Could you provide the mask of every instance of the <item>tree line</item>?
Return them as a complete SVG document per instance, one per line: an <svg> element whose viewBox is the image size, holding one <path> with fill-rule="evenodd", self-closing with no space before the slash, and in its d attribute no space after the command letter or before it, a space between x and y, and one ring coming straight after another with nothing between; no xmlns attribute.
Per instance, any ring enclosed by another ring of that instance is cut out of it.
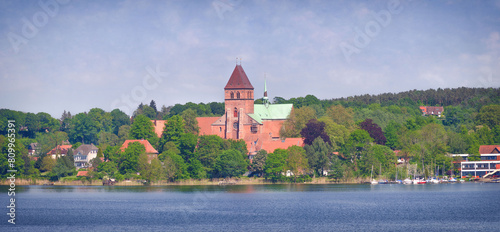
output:
<svg viewBox="0 0 500 232"><path fill-rule="evenodd" d="M7 120L16 120L17 133L16 146L16 165L23 176L40 178L43 173L46 178L56 179L74 175L73 156L70 152L67 157L55 160L47 159L46 154L56 146L68 142L76 149L81 144L96 144L99 148L99 153L107 162L102 162L98 159L94 160L91 175L96 178L107 176L119 179L132 178L144 178L150 181L163 180L174 181L191 178L197 179L240 176L246 172L276 180L282 180L288 171L294 174L288 181L302 181L312 177L327 175L335 179L363 177L369 176L372 166L379 167L374 174L392 178L397 171L395 167L396 157L393 150L400 150L399 156L405 157L423 173L432 174L438 164L450 172L455 171L448 153L456 154L467 153L472 155L471 159L479 159L478 149L480 145L500 144L500 108L499 89L458 88L440 90L412 91L396 94L369 95L327 100L320 100L312 95L292 99L274 98L274 103L294 103L294 110L280 131L281 137L301 137L305 139L305 146L276 150L269 154L262 150L255 155L252 164L246 157L248 152L244 141L225 140L217 136L198 136L197 116L218 116L224 113L224 103L177 104L157 110L154 100L148 105L140 104L131 117L118 109L107 112L98 108L74 115L65 111L58 120L45 113L27 113L0 108L0 143L2 154L7 154ZM158 159L148 162L142 144L131 144L123 152L120 148L126 139L147 139L159 153ZM441 105L445 108L443 117L422 116L419 105ZM160 137L156 136L152 123L153 119L168 119L165 129ZM38 160L29 159L27 148L33 143L38 143L37 154ZM7 168L7 157L3 155L0 159L0 174L5 177Z"/></svg>

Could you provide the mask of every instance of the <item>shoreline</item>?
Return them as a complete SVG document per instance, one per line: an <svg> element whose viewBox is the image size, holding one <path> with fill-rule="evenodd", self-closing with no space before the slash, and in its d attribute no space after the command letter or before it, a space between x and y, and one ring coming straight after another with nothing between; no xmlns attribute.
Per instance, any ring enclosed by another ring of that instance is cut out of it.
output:
<svg viewBox="0 0 500 232"><path fill-rule="evenodd" d="M148 186L192 186L235 185L262 185L285 184L363 184L366 180L362 178L336 182L331 180L326 177L316 177L318 178L313 178L311 182L296 183L284 182L279 182L273 183L262 178L237 178L225 180L223 179L184 180L176 182L159 181L149 184ZM96 180L90 181L86 180L62 181L52 182L48 180L18 179L16 181L17 186L39 185L42 186L106 186L108 185L103 185L102 180ZM111 186L146 186L142 182L142 180L125 180L116 183ZM3 180L0 184L6 186L10 184L10 182Z"/></svg>

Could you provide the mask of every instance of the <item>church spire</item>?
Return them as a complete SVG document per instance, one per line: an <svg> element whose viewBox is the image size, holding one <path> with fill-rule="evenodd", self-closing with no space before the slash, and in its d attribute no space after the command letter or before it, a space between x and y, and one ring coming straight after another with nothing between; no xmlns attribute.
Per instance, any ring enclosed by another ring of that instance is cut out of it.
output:
<svg viewBox="0 0 500 232"><path fill-rule="evenodd" d="M266 106L266 108L269 104L268 96L267 91L267 85L266 76L265 78L264 89L264 93L263 102Z"/></svg>

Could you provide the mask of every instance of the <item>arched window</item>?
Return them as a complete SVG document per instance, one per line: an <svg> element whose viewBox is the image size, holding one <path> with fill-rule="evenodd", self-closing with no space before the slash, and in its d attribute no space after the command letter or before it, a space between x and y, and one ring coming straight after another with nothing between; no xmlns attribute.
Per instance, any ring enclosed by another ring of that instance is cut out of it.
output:
<svg viewBox="0 0 500 232"><path fill-rule="evenodd" d="M230 94L231 99L234 99L234 93L232 91Z"/></svg>
<svg viewBox="0 0 500 232"><path fill-rule="evenodd" d="M247 98L250 99L251 99L251 94L250 90L247 94Z"/></svg>
<svg viewBox="0 0 500 232"><path fill-rule="evenodd" d="M238 114L236 106L234 109L234 117L238 117Z"/></svg>
<svg viewBox="0 0 500 232"><path fill-rule="evenodd" d="M240 99L240 92L237 92L237 99Z"/></svg>

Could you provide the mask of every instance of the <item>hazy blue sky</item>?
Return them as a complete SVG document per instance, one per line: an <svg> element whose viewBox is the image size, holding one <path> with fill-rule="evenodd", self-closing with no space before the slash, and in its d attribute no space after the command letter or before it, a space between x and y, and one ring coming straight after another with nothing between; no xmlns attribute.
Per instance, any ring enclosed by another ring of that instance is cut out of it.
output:
<svg viewBox="0 0 500 232"><path fill-rule="evenodd" d="M59 119L64 109L75 114L97 107L110 111L117 106L130 115L140 102L147 104L154 98L158 107L173 105L177 103L223 101L223 89L234 68L236 57L242 57L242 65L255 89L256 96L262 96L265 75L270 97L298 97L312 94L323 100L356 95L406 91L414 89L469 87L500 87L500 1L318 1L258 1L236 0L180 1L64 1L48 0L34 1L0 0L0 107L28 112L47 112Z"/></svg>

